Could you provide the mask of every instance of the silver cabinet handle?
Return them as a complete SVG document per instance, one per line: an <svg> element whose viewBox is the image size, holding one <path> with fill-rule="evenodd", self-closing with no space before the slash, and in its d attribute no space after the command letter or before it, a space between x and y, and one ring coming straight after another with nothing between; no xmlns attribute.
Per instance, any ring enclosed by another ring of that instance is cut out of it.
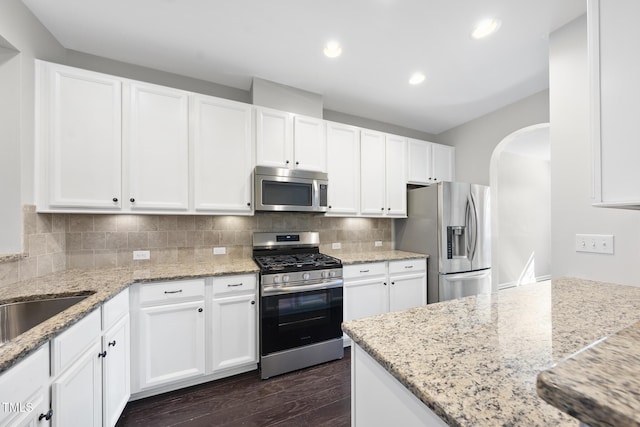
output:
<svg viewBox="0 0 640 427"><path fill-rule="evenodd" d="M227 287L239 287L243 285L243 283L240 283L236 284L228 284Z"/></svg>
<svg viewBox="0 0 640 427"><path fill-rule="evenodd" d="M178 290L172 291L164 291L165 294L172 294L181 293L182 291L182 289Z"/></svg>
<svg viewBox="0 0 640 427"><path fill-rule="evenodd" d="M368 270L360 270L360 273L367 273L371 270L366 269Z"/></svg>
<svg viewBox="0 0 640 427"><path fill-rule="evenodd" d="M413 265L409 265L404 267L405 269L409 269L415 267Z"/></svg>

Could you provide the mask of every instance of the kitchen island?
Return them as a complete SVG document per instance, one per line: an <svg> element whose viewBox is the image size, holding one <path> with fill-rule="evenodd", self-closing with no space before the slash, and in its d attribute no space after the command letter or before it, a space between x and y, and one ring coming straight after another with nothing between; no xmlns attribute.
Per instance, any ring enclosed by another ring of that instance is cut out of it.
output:
<svg viewBox="0 0 640 427"><path fill-rule="evenodd" d="M384 394L384 390L371 390L373 383L361 382L358 375L375 373L377 383L401 388L408 392L402 397L421 425L484 426L507 425L578 425L577 420L543 401L536 393L536 379L538 374L560 360L604 337L611 335L640 320L640 288L608 284L577 279L563 278L501 291L496 294L466 298L343 323L343 330L353 339L352 414L354 425L383 425L385 415L390 408L367 396ZM366 358L373 360L379 371L367 371L371 364L364 360L364 368L359 372L360 361ZM359 389L358 384L370 384Z"/></svg>

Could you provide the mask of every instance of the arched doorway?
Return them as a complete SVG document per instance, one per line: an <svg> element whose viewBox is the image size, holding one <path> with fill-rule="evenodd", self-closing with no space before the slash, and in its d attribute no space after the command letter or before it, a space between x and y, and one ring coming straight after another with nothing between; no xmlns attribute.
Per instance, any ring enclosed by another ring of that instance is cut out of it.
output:
<svg viewBox="0 0 640 427"><path fill-rule="evenodd" d="M491 157L490 174L492 221L492 268L494 288L504 288L549 279L551 274L550 177L549 123L542 123L521 129L505 137L496 147Z"/></svg>

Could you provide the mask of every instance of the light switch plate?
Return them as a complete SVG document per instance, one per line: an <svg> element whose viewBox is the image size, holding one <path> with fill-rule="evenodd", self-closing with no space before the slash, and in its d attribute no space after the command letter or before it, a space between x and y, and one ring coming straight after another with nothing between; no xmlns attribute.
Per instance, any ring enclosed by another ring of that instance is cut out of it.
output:
<svg viewBox="0 0 640 427"><path fill-rule="evenodd" d="M575 243L575 248L576 252L598 253L605 254L614 254L614 235L576 234Z"/></svg>
<svg viewBox="0 0 640 427"><path fill-rule="evenodd" d="M216 255L222 255L226 254L226 247L214 247L213 250L213 254Z"/></svg>
<svg viewBox="0 0 640 427"><path fill-rule="evenodd" d="M382 245L382 241L375 241L374 244L375 247L381 247Z"/></svg>
<svg viewBox="0 0 640 427"><path fill-rule="evenodd" d="M332 243L332 249L341 249L341 243L339 242L336 242Z"/></svg>
<svg viewBox="0 0 640 427"><path fill-rule="evenodd" d="M150 251L148 250L136 250L138 251L133 251L133 260L149 260L150 258Z"/></svg>

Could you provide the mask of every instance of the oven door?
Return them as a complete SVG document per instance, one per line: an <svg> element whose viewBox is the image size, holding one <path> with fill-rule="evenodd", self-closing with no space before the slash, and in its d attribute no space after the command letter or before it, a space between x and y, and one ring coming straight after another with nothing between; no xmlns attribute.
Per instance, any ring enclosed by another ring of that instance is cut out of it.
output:
<svg viewBox="0 0 640 427"><path fill-rule="evenodd" d="M265 296L261 300L261 323L260 327L261 349L262 356L281 351L342 337L341 325L343 317L343 287L338 287L332 288Z"/></svg>

